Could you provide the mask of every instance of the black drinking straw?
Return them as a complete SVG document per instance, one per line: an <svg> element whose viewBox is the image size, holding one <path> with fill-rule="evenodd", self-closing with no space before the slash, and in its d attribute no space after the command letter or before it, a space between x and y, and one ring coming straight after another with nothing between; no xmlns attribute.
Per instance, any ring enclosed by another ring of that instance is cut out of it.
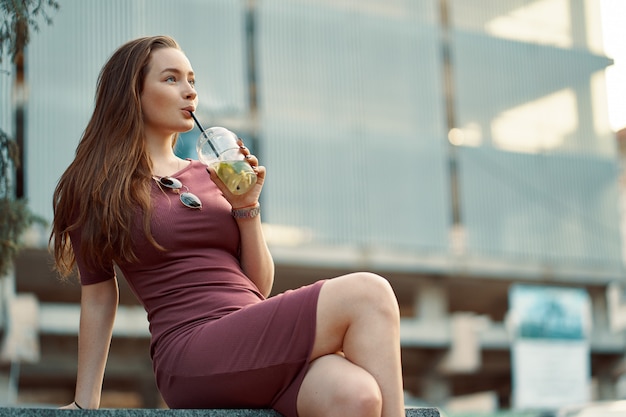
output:
<svg viewBox="0 0 626 417"><path fill-rule="evenodd" d="M211 146L210 147L217 157L219 154L214 146L209 139L207 133L206 135L205 130L202 125L196 117L194 113L191 111L189 111L190 114L198 127L201 131L203 136L207 139L207 143Z"/></svg>
<svg viewBox="0 0 626 417"><path fill-rule="evenodd" d="M203 135L205 135L206 138L205 130L199 121L196 117L194 113L191 111L189 111L190 114L198 127L201 131Z"/></svg>

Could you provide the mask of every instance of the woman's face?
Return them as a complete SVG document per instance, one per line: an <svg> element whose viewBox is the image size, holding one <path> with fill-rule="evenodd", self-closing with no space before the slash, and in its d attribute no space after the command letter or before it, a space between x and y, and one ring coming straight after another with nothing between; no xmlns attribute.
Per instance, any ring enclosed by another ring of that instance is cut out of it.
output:
<svg viewBox="0 0 626 417"><path fill-rule="evenodd" d="M142 106L145 132L147 136L155 135L171 137L172 134L191 130L195 126L189 111L195 111L198 99L195 89L194 73L189 61L182 51L174 48L161 48L152 52L140 99Z"/></svg>

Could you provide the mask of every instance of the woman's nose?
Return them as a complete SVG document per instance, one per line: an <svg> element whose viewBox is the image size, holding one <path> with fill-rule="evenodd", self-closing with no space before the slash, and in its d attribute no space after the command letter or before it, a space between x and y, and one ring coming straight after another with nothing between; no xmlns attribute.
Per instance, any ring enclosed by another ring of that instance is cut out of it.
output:
<svg viewBox="0 0 626 417"><path fill-rule="evenodd" d="M190 87L190 88L187 92L186 90L185 97L188 99L192 99L192 100L196 98L197 97L197 93L194 89Z"/></svg>
<svg viewBox="0 0 626 417"><path fill-rule="evenodd" d="M191 83L187 82L186 84L186 88L184 94L186 99L195 99L197 95L197 93L194 87Z"/></svg>

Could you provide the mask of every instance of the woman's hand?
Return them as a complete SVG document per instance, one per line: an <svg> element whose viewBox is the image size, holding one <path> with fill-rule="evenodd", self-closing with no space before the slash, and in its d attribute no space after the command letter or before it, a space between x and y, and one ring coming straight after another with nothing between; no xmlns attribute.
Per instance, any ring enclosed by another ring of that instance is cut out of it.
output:
<svg viewBox="0 0 626 417"><path fill-rule="evenodd" d="M242 140L239 138L237 142L240 147L240 152L244 155L245 161L249 163L257 177L257 180L254 186L244 194L238 195L231 193L218 176L215 169L211 167L206 167L213 181L223 194L226 199L231 205L233 209L248 207L251 207L257 204L260 196L266 172L265 167L259 166L259 162L256 156L252 155L247 147L245 147Z"/></svg>
<svg viewBox="0 0 626 417"><path fill-rule="evenodd" d="M79 410L80 408L76 406L75 402L73 402L69 404L61 407L58 408L60 409L75 410Z"/></svg>

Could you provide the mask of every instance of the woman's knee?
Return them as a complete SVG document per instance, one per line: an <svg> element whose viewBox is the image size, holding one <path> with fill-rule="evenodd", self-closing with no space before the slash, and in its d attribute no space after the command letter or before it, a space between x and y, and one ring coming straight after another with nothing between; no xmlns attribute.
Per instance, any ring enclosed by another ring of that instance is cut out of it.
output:
<svg viewBox="0 0 626 417"><path fill-rule="evenodd" d="M382 405L382 394L375 378L362 368L349 361L340 355L333 354L323 356L313 361L302 383L298 397L298 414L304 417L314 416L333 417L353 416L372 417L381 415Z"/></svg>
<svg viewBox="0 0 626 417"><path fill-rule="evenodd" d="M395 321L399 316L399 309L397 299L392 287L387 279L379 275L368 272L359 272L350 275L354 282L348 284L353 290L357 292L357 297L365 304L365 308L378 309L385 313L389 314Z"/></svg>
<svg viewBox="0 0 626 417"><path fill-rule="evenodd" d="M367 322L367 326L376 323L384 323L385 328L399 327L399 309L396 297L387 280L375 274L364 272L350 274L327 281L324 285L318 301L316 339L312 356L314 358L341 350L344 342L346 331L356 323L363 323Z"/></svg>
<svg viewBox="0 0 626 417"><path fill-rule="evenodd" d="M369 272L354 272L362 286L366 288L381 292L387 295L393 294L393 290L388 280L385 278L377 274Z"/></svg>
<svg viewBox="0 0 626 417"><path fill-rule="evenodd" d="M382 394L376 382L373 378L364 378L358 381L354 381L350 384L346 384L336 391L333 400L334 406L338 410L342 410L344 416L380 416L382 409Z"/></svg>

